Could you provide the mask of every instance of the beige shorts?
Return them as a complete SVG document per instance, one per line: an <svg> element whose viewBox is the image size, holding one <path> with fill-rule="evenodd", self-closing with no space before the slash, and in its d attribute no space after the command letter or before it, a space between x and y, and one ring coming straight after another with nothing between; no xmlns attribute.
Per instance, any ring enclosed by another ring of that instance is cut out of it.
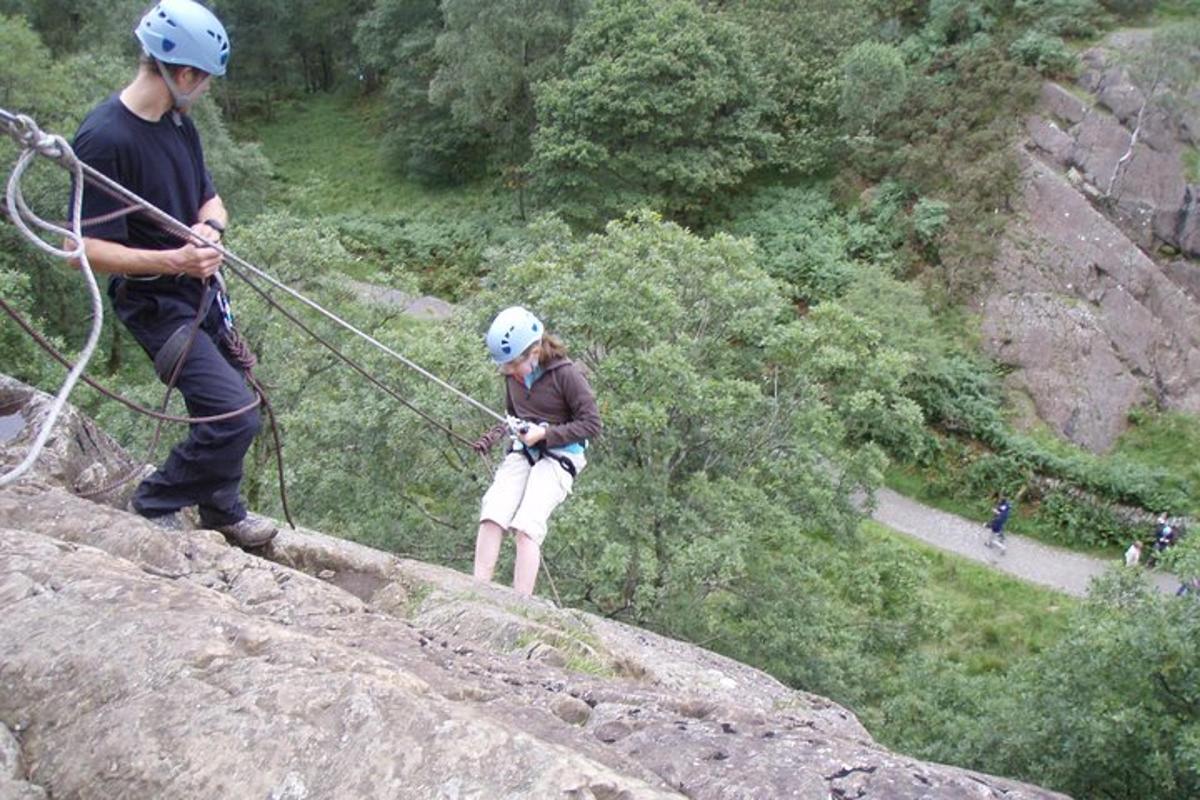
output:
<svg viewBox="0 0 1200 800"><path fill-rule="evenodd" d="M481 504L480 521L492 521L504 528L525 533L540 546L546 537L549 515L572 491L574 478L553 458L543 458L532 466L521 452L512 452L507 455L498 467L492 484L483 497ZM583 454L567 454L578 474L587 463Z"/></svg>

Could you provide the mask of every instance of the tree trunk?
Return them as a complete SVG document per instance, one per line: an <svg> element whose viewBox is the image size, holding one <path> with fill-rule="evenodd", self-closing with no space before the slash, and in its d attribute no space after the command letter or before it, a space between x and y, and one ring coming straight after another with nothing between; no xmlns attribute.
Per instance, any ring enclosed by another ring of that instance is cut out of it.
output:
<svg viewBox="0 0 1200 800"><path fill-rule="evenodd" d="M1106 197L1111 197L1116 183L1123 166L1132 160L1143 123L1146 111L1152 102L1159 83L1157 78L1151 85L1139 110L1135 127L1131 135L1127 151L1118 161L1115 165L1105 193Z"/></svg>

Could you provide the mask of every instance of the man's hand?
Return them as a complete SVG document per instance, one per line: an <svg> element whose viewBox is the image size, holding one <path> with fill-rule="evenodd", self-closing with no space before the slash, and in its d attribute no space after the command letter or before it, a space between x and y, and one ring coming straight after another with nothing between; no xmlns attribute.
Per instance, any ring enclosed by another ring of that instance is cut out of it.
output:
<svg viewBox="0 0 1200 800"><path fill-rule="evenodd" d="M172 274L181 274L200 279L209 278L219 270L222 262L222 255L216 250L206 247L197 247L190 243L182 247L168 252L168 261L170 262Z"/></svg>

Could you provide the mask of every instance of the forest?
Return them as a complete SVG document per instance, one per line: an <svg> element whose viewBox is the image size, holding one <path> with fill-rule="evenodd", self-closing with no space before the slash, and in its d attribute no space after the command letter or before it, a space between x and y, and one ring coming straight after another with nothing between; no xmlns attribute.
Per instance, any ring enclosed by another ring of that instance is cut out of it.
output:
<svg viewBox="0 0 1200 800"><path fill-rule="evenodd" d="M1159 594L1135 571L1115 569L1078 602L919 546L869 521L870 496L885 485L983 522L996 495L1018 498L1012 531L1114 560L1131 538L1130 515L1200 511L1200 420L1148 406L1131 416L1129 433L1103 456L1014 422L1000 366L982 353L968 299L983 284L1020 180L1013 144L1045 78L1071 81L1081 52L1118 28L1151 28L1200 75L1200 0L260 0L212 1L233 45L228 74L193 111L214 182L230 210L229 248L489 407L502 408L503 389L481 341L496 310L519 303L537 311L591 377L605 427L573 496L556 515L543 553L558 602L708 647L849 707L882 744L917 757L1013 777L1083 798L1200 797L1200 605ZM279 420L291 510L298 523L401 555L470 571L479 499L490 475L477 456L344 366L246 286L230 280L235 312ZM0 0L0 106L69 139L88 110L132 79L138 54L131 29L147 4L130 0ZM8 221L0 221L0 294L68 353L81 344L90 320L80 275L30 247ZM321 318L290 308L418 409L470 440L491 425L478 411ZM149 407L161 403L163 388L137 344L107 313L92 376ZM55 392L64 372L8 320L0 323L0 366L19 379ZM83 387L71 397L134 453L152 463L150 424ZM250 507L280 518L273 440L260 435L246 465ZM444 300L454 309L446 320L416 319L362 297L364 284ZM47 162L26 177L25 196L49 218L65 214L69 177ZM1163 564L1180 575L1200 575L1200 537L1185 537ZM20 150L4 138L5 177Z"/></svg>

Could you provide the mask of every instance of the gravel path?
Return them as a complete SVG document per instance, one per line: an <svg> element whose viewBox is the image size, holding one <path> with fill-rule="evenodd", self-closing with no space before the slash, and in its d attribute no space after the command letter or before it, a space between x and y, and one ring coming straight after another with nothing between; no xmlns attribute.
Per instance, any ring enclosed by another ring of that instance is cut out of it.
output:
<svg viewBox="0 0 1200 800"><path fill-rule="evenodd" d="M904 534L1026 580L1075 596L1085 595L1091 579L1114 567L1124 565L1115 559L1105 560L1046 545L1031 539L1011 534L1007 535L1007 552L1003 554L984 545L988 534L982 520L973 521L926 506L888 489L880 489L877 494L878 507L872 516L876 521ZM1153 584L1162 591L1173 594L1180 581L1173 575L1150 570L1147 574Z"/></svg>

